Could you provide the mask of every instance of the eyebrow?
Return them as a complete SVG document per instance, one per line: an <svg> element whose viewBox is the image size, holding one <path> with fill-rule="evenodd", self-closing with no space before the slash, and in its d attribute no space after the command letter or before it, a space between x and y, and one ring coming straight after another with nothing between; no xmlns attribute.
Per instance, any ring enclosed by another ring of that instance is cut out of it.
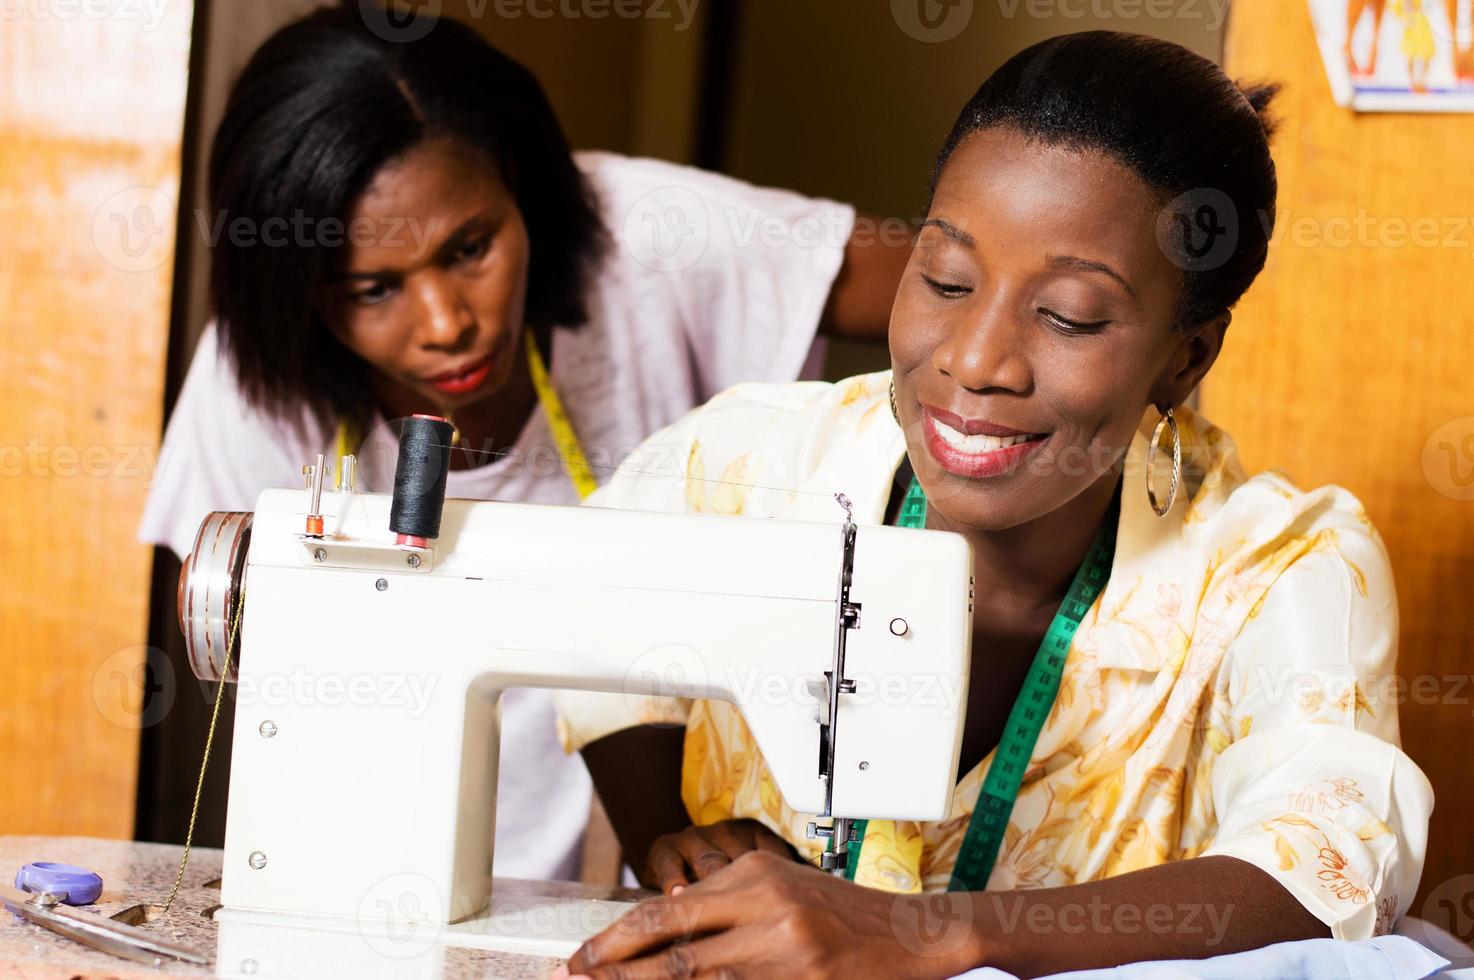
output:
<svg viewBox="0 0 1474 980"><path fill-rule="evenodd" d="M1051 268L1077 271L1101 273L1115 280L1135 299L1136 293L1125 278L1108 265L1104 263L1075 256L1063 255L1054 255L1046 257L1046 262Z"/></svg>
<svg viewBox="0 0 1474 980"><path fill-rule="evenodd" d="M944 219L938 218L929 218L923 222L922 228L934 227L947 237L969 248L976 246L976 241L971 235Z"/></svg>
<svg viewBox="0 0 1474 980"><path fill-rule="evenodd" d="M1054 255L1046 257L1046 263L1050 268L1103 274L1115 280L1135 299L1135 291L1123 276L1110 266L1102 262L1069 255ZM948 238L970 249L976 245L976 240L968 233L942 218L929 218L923 222L922 227L935 227Z"/></svg>
<svg viewBox="0 0 1474 980"><path fill-rule="evenodd" d="M458 245L469 229L479 223L491 224L494 216L492 207L488 207L469 217L453 230L430 255L430 259L439 259L454 246ZM356 280L375 280L387 278L402 278L408 270L374 270L362 272L348 272L329 281L336 282L350 282Z"/></svg>

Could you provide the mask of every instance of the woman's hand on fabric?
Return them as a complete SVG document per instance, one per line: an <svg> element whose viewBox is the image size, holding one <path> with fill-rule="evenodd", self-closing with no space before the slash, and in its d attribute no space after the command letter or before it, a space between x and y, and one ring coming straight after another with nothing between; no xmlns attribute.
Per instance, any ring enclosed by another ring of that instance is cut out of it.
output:
<svg viewBox="0 0 1474 980"><path fill-rule="evenodd" d="M792 862L798 857L789 844L759 821L748 819L723 821L705 826L691 826L682 831L658 838L651 847L642 881L668 895L677 894L692 883L706 878L727 867L742 855L752 852L768 853Z"/></svg>
<svg viewBox="0 0 1474 980"><path fill-rule="evenodd" d="M899 895L862 887L768 851L751 851L681 893L648 900L583 945L557 976L584 976L605 980L650 980L697 977L763 977L844 978L867 976L922 978L953 976L980 962L969 895Z"/></svg>

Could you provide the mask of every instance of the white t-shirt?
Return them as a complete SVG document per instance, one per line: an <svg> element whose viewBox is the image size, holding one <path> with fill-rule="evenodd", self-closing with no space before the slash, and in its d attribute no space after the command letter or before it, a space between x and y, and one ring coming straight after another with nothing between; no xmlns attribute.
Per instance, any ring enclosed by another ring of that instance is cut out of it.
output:
<svg viewBox="0 0 1474 980"><path fill-rule="evenodd" d="M784 382L816 375L822 356L815 332L855 219L853 208L663 162L590 152L575 155L596 193L612 244L591 282L586 325L554 331L550 372L580 441L601 483L645 438L729 386L744 381ZM139 532L140 538L187 556L201 520L212 510L252 510L262 489L301 486L301 468L319 452L334 453L334 434L305 413L292 424L276 420L248 406L211 326L203 334L169 423ZM504 695L502 706L502 750L496 826L495 873L501 877L576 878L592 786L581 760L560 750L550 692L517 688ZM540 406L516 439L513 456L448 475L449 497L578 504ZM359 489L390 492L398 444L382 419L376 417L359 452Z"/></svg>

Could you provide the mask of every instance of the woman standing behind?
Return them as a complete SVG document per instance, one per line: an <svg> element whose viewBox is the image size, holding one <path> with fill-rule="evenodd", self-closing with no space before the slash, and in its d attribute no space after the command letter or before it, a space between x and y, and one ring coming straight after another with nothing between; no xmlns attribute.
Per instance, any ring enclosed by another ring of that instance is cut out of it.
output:
<svg viewBox="0 0 1474 980"><path fill-rule="evenodd" d="M282 29L257 51L234 88L212 150L209 179L215 243L211 275L215 323L203 335L171 421L140 535L187 555L202 517L214 510L252 510L262 489L299 484L302 466L318 453L357 453L359 488L390 490L398 444L386 421L421 411L453 418L460 440L447 487L450 496L573 504L645 437L738 380L792 381L810 365L817 332L880 339L909 243L863 247L853 241L853 209L669 164L602 153L572 154L536 78L460 23L440 21L418 41L391 44L373 33L352 9L327 9ZM499 876L574 877L592 789L582 763L561 753L547 692L516 689L503 698L503 744L495 854Z"/></svg>

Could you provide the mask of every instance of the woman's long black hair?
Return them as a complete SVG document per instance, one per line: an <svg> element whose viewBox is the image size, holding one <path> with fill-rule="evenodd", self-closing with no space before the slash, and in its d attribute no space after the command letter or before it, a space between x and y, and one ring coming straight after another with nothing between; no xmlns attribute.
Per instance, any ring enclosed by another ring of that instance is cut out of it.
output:
<svg viewBox="0 0 1474 980"><path fill-rule="evenodd" d="M524 218L530 247L526 318L533 327L576 326L586 321L585 288L606 243L595 196L575 164L562 130L540 85L531 73L464 25L446 18L418 26L412 41L388 40L363 18L357 3L318 11L278 31L257 50L234 87L214 141L209 166L210 227L221 233L213 245L211 292L219 336L251 403L281 417L298 417L305 407L326 423L339 418L362 419L369 405L368 367L329 333L314 306L314 293L343 261L344 227L358 197L384 166L429 138L452 137L478 150L498 167Z"/></svg>

